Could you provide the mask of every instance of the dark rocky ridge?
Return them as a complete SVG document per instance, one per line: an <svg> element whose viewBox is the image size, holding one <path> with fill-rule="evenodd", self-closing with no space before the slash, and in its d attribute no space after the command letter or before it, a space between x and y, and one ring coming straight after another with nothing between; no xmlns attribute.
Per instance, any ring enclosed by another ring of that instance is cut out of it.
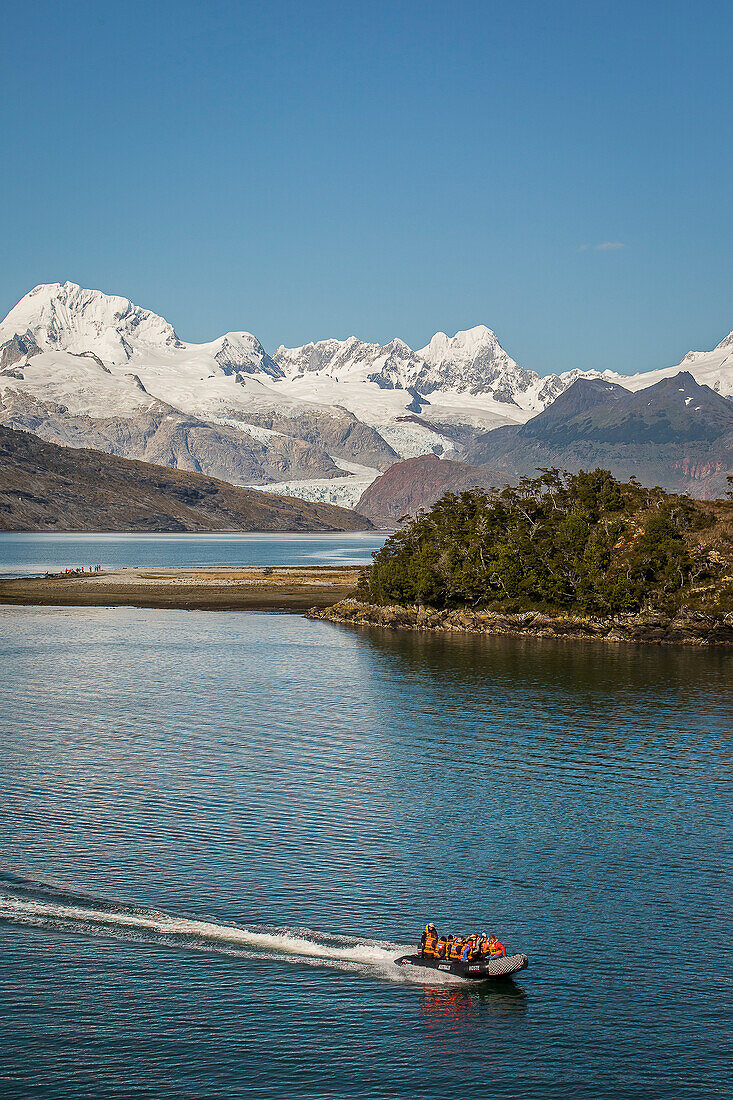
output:
<svg viewBox="0 0 733 1100"><path fill-rule="evenodd" d="M727 488L726 477L733 472L733 404L705 385L699 385L689 373L682 372L634 394L615 384L598 379L578 379L545 410L521 426L503 427L483 434L467 447L466 459L477 465L489 465L503 476L532 476L538 468L554 466L574 472L602 465L623 481L634 476L644 484L709 499L722 495Z"/></svg>
<svg viewBox="0 0 733 1100"><path fill-rule="evenodd" d="M23 334L16 334L0 346L0 370L6 371L22 361L26 360L34 355L39 354L40 350L31 332Z"/></svg>
<svg viewBox="0 0 733 1100"><path fill-rule="evenodd" d="M309 531L316 532L371 529L371 522L355 512L325 503L313 503L237 487L207 476L114 456L94 450L67 448L42 441L34 435L0 426L0 530L26 531Z"/></svg>

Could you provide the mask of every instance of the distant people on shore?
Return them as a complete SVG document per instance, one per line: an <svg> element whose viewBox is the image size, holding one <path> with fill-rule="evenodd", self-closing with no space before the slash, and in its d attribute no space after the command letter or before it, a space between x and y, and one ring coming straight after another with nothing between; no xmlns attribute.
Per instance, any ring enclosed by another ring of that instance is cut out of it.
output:
<svg viewBox="0 0 733 1100"><path fill-rule="evenodd" d="M84 574L87 572L87 567L83 566L79 567L69 567L62 570L60 575L73 575ZM100 563L95 565L90 565L88 568L88 573L97 573L102 571L102 567ZM50 576L51 574L46 573L46 576Z"/></svg>

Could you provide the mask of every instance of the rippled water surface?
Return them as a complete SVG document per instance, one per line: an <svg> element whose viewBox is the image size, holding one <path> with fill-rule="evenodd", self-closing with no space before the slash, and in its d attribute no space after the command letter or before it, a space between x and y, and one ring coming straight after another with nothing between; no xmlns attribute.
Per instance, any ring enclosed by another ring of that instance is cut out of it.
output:
<svg viewBox="0 0 733 1100"><path fill-rule="evenodd" d="M727 1047L731 1031L730 910L731 657L722 653L350 630L289 615L135 610L0 609L0 1095L76 1097L714 1097L728 1095ZM427 982L393 964L428 918L447 930L487 929L530 957L530 968L512 981L475 988L459 981Z"/></svg>
<svg viewBox="0 0 733 1100"><path fill-rule="evenodd" d="M103 568L159 566L277 566L323 564L352 564L369 563L372 552L383 545L386 536L382 533L342 533L321 535L243 534L140 534L11 533L1 532L0 537L0 577L23 576L101 564Z"/></svg>

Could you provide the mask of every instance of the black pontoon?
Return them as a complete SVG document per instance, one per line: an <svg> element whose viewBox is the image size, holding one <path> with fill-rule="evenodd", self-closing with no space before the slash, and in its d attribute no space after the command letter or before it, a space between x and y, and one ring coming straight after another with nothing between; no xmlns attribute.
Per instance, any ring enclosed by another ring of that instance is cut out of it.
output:
<svg viewBox="0 0 733 1100"><path fill-rule="evenodd" d="M507 956L495 956L466 961L449 959L416 953L399 957L394 961L400 966L411 965L454 975L467 979L477 981L510 976L528 967L529 960L526 955L518 953Z"/></svg>

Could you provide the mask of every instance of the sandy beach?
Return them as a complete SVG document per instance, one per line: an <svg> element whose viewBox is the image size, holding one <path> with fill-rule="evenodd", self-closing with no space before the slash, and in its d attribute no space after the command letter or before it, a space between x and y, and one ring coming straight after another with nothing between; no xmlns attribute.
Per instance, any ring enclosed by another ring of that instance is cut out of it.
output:
<svg viewBox="0 0 733 1100"><path fill-rule="evenodd" d="M361 567L314 566L301 568L285 567L158 567L128 568L92 573L63 573L44 576L0 580L0 603L11 604L90 606L130 606L160 608L227 610L239 609L301 612L313 607L327 607L348 596L357 582Z"/></svg>

